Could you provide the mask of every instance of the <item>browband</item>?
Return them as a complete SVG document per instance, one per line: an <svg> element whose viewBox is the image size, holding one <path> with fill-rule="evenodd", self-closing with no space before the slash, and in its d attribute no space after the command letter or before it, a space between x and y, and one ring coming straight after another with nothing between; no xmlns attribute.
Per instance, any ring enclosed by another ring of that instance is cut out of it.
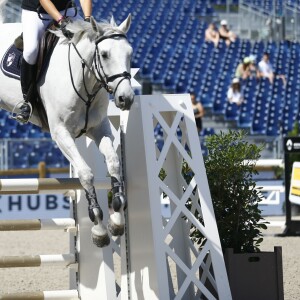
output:
<svg viewBox="0 0 300 300"><path fill-rule="evenodd" d="M122 33L118 34L113 34L105 36L101 36L96 39L95 41L96 45L103 41L104 40L109 39L113 39L118 37L122 37L126 39L127 39L127 36L125 34L121 34Z"/></svg>

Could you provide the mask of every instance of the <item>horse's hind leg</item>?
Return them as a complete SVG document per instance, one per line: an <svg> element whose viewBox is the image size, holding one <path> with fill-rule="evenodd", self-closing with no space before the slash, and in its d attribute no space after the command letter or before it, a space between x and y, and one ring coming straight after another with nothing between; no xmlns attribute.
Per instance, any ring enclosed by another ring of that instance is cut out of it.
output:
<svg viewBox="0 0 300 300"><path fill-rule="evenodd" d="M70 162L74 167L77 170L79 179L85 191L88 202L88 208L89 216L94 225L92 228L92 237L93 243L99 247L103 247L109 244L110 240L106 228L102 223L103 217L103 213L98 203L96 194L95 189L93 184L94 176L90 168L86 163L80 154L75 144L74 140L71 136L69 132L64 127L55 128L55 131L51 132L53 138L65 156Z"/></svg>

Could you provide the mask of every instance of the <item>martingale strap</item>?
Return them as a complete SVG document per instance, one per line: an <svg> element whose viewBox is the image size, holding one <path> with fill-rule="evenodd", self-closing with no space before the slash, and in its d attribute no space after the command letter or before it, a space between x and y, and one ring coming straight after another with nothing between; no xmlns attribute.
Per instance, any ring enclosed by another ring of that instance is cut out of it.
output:
<svg viewBox="0 0 300 300"><path fill-rule="evenodd" d="M86 66L88 67L91 72L93 70L88 66L86 62L82 57L76 47L73 43L70 43L69 46L68 56L70 76L72 84L74 90L78 96L86 105L86 110L85 123L84 127L76 137L77 138L81 136L82 134L86 133L87 125L88 127L89 111L90 107L93 101L98 93L102 87L100 83L99 87L93 94L89 93L88 89L87 88L85 79L84 72ZM74 48L79 56L81 60L82 66L82 74L84 86L86 94L87 100L80 94L75 85L72 70L70 58L70 54L71 46L72 44Z"/></svg>

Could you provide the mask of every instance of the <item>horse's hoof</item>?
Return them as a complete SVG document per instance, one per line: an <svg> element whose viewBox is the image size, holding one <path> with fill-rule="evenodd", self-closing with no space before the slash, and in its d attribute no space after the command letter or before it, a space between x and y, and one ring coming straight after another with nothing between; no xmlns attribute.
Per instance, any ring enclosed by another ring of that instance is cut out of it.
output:
<svg viewBox="0 0 300 300"><path fill-rule="evenodd" d="M109 245L110 243L110 239L108 235L108 234L101 236L95 235L93 232L92 235L92 240L94 244L98 247L102 248Z"/></svg>
<svg viewBox="0 0 300 300"><path fill-rule="evenodd" d="M124 225L117 225L113 223L111 219L109 219L107 227L110 232L112 235L113 236L122 236L124 233Z"/></svg>

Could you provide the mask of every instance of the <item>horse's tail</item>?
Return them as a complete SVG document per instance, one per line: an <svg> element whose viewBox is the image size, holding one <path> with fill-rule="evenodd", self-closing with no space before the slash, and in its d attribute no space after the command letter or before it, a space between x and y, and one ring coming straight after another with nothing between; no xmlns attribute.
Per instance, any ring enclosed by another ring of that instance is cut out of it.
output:
<svg viewBox="0 0 300 300"><path fill-rule="evenodd" d="M6 4L8 1L9 0L0 0L0 24L4 23L4 8Z"/></svg>

